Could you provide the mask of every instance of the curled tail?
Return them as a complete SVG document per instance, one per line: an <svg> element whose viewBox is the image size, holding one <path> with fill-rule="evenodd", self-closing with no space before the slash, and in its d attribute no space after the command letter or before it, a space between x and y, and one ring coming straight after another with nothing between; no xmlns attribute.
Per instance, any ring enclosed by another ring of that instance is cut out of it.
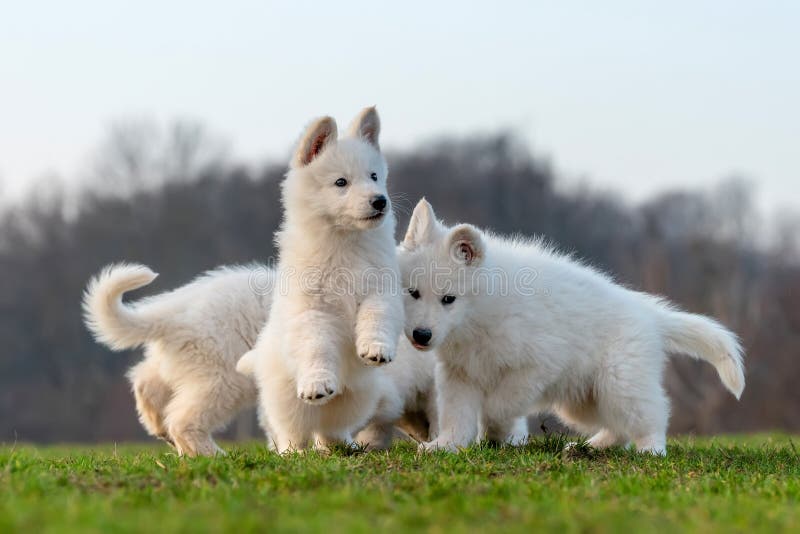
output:
<svg viewBox="0 0 800 534"><path fill-rule="evenodd" d="M130 264L115 264L106 267L90 281L84 294L82 303L85 323L96 339L115 351L135 347L145 342L152 327L151 322L142 316L134 307L126 305L122 302L122 295L127 292L150 284L158 275L144 265Z"/></svg>
<svg viewBox="0 0 800 534"><path fill-rule="evenodd" d="M743 363L743 350L736 336L715 320L699 315L670 310L665 310L663 314L662 328L668 351L686 354L692 357L706 361L714 365L723 384L736 398L740 398L745 386Z"/></svg>

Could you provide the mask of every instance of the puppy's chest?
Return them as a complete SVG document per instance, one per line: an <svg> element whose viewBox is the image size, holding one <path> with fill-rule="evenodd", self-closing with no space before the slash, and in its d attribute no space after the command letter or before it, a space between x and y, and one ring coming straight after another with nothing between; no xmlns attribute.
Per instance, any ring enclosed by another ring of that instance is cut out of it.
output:
<svg viewBox="0 0 800 534"><path fill-rule="evenodd" d="M501 339L494 338L490 335L467 337L461 340L448 343L442 347L441 352L442 358L454 372L461 374L464 378L477 385L487 393L491 393L500 381L510 373L518 372L531 366L531 358L527 357L528 347L524 347L510 339L505 338Z"/></svg>
<svg viewBox="0 0 800 534"><path fill-rule="evenodd" d="M356 259L355 261L326 264L304 269L299 280L299 290L322 303L333 306L356 307L369 295L379 293L387 289L395 271L386 267L381 267Z"/></svg>
<svg viewBox="0 0 800 534"><path fill-rule="evenodd" d="M496 382L498 369L490 354L486 351L481 342L472 340L464 340L447 343L440 348L440 357L454 373L471 382L482 386Z"/></svg>

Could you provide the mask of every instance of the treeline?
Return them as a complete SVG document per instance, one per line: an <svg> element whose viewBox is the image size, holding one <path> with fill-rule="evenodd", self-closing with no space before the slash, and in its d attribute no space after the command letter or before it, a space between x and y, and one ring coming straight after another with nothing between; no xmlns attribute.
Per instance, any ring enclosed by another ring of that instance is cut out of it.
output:
<svg viewBox="0 0 800 534"><path fill-rule="evenodd" d="M66 195L55 185L44 185L27 202L3 213L0 229L0 441L86 441L142 439L124 372L139 355L112 353L92 341L81 321L80 298L87 279L107 263L125 260L145 263L162 274L148 291L159 292L183 284L202 271L221 264L268 260L273 254L272 235L280 220L279 187L284 171L283 162L255 170L231 164L198 127L183 125L159 136L140 135L137 129L114 129L85 191L77 196ZM686 309L715 316L741 335L747 351L747 387L740 404L724 391L710 365L674 357L667 375L673 406L671 432L750 431L764 429L800 430L800 390L794 384L800 373L800 270L789 250L766 251L758 245L759 229L746 182L731 179L709 192L667 193L633 209L615 196L561 183L547 162L534 156L515 136L504 133L466 139L445 139L414 151L390 154L390 183L402 230L416 201L425 195L448 222L466 221L504 233L538 234L609 272L626 285L667 296Z"/></svg>

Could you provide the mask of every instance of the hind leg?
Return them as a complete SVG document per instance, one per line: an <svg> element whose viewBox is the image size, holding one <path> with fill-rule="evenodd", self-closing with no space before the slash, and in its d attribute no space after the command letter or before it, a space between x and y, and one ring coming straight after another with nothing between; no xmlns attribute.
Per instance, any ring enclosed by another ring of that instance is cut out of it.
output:
<svg viewBox="0 0 800 534"><path fill-rule="evenodd" d="M179 420L170 428L175 447L179 454L191 457L200 456L213 456L217 454L225 455L224 450L219 447L213 439L210 432L205 429L194 426L190 423Z"/></svg>
<svg viewBox="0 0 800 534"><path fill-rule="evenodd" d="M372 415L368 424L356 435L355 442L362 445L366 446L367 450L384 450L390 448L394 432L394 427L404 415L404 408L401 396L395 387L389 384L385 384L380 388L383 392Z"/></svg>
<svg viewBox="0 0 800 534"><path fill-rule="evenodd" d="M224 454L223 450L216 444L212 437L212 432L225 427L240 409L242 403L238 391L231 388L225 383L199 384L200 378L194 382L182 386L175 394L166 411L166 425L179 453L187 456Z"/></svg>
<svg viewBox="0 0 800 534"><path fill-rule="evenodd" d="M356 445L351 434L345 431L339 432L322 434L322 433L315 434L314 439L314 449L325 453L330 452L333 447L339 445L347 447L352 447Z"/></svg>
<svg viewBox="0 0 800 534"><path fill-rule="evenodd" d="M629 419L625 420L625 425L617 433L621 441L632 441L639 452L648 453L662 456L666 455L666 436L669 414L669 402L663 390L659 387L658 391L653 393L650 397L638 399L631 406Z"/></svg>
<svg viewBox="0 0 800 534"><path fill-rule="evenodd" d="M275 403L271 404L278 407L269 411L263 408L263 398L260 407L262 426L267 434L270 449L281 454L285 454L293 452L303 452L307 449L311 436L308 428L298 425L297 421L287 416L292 407ZM280 411L283 407L286 411Z"/></svg>
<svg viewBox="0 0 800 534"><path fill-rule="evenodd" d="M654 454L660 456L666 456L666 434L668 426L669 412L669 401L661 385L654 385L649 396L639 399L633 411L640 417L632 419L628 436L635 445L638 452Z"/></svg>
<svg viewBox="0 0 800 534"><path fill-rule="evenodd" d="M599 450L625 444L626 440L616 432L603 426L602 416L600 410L600 404L593 389L581 400L558 406L556 412L564 423L583 434L592 436L585 442L591 447ZM574 447L577 443L573 442L568 444L568 448Z"/></svg>
<svg viewBox="0 0 800 534"><path fill-rule="evenodd" d="M203 399L187 395L180 395L168 409L167 419L169 432L179 454L191 457L200 455L205 456L211 456L225 453L213 440L211 433L203 418L196 409L192 409L187 405L201 403Z"/></svg>
<svg viewBox="0 0 800 534"><path fill-rule="evenodd" d="M589 391L584 398L552 407L560 420L567 426L583 435L593 436L586 442L593 447L599 449L611 446L609 435L601 426L599 419L598 407L594 391ZM579 442L569 442L566 446L567 450L574 448Z"/></svg>
<svg viewBox="0 0 800 534"><path fill-rule="evenodd" d="M624 355L615 366L613 360L608 367L604 369L598 382L598 410L604 431L598 435L598 442L607 442L622 443L632 440L638 451L661 455L666 455L666 433L669 416L669 402L661 384L661 363L654 354L647 358L647 353L641 353Z"/></svg>
<svg viewBox="0 0 800 534"><path fill-rule="evenodd" d="M658 432L658 431L651 434L642 436L634 439L634 443L636 446L638 452L651 454L659 456L666 456L666 436L665 432Z"/></svg>
<svg viewBox="0 0 800 534"><path fill-rule="evenodd" d="M394 428L392 423L382 422L373 422L363 429L356 435L355 442L360 445L365 446L367 451L378 450L386 450L391 446Z"/></svg>
<svg viewBox="0 0 800 534"><path fill-rule="evenodd" d="M280 393L273 390L266 391L262 389L259 404L259 416L262 427L267 435L270 449L282 454L294 452L302 452L307 449L311 436L308 428L313 426L313 422L306 421L302 414L304 406L297 406L301 401L294 398L291 384L285 384L284 391L292 396L282 399L278 396L269 397L269 394ZM302 420L307 424L301 424Z"/></svg>
<svg viewBox="0 0 800 534"><path fill-rule="evenodd" d="M165 426L164 417L165 409L173 395L173 391L160 375L158 369L158 363L152 359L146 359L129 369L128 376L131 383L136 403L136 407L140 422L150 435L163 439L169 443L173 444Z"/></svg>
<svg viewBox="0 0 800 534"><path fill-rule="evenodd" d="M285 454L293 452L303 452L308 448L309 436L299 432L294 432L281 429L274 429L273 433L270 437L273 449L280 454Z"/></svg>

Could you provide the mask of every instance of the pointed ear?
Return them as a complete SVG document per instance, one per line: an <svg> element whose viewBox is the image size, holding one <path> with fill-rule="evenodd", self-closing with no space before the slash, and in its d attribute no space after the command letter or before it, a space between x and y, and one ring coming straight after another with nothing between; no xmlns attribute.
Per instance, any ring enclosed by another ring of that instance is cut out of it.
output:
<svg viewBox="0 0 800 534"><path fill-rule="evenodd" d="M403 241L402 246L408 250L412 250L423 244L431 242L433 238L434 231L438 224L435 214L432 207L423 197L416 206L411 216L407 230Z"/></svg>
<svg viewBox="0 0 800 534"><path fill-rule="evenodd" d="M379 149L380 120L376 108L373 106L365 108L358 114L349 127L349 135L353 137L360 137L374 146Z"/></svg>
<svg viewBox="0 0 800 534"><path fill-rule="evenodd" d="M458 262L468 266L476 266L480 264L484 257L485 250L483 238L480 231L472 225L466 224L462 224L453 228L450 232L448 239L448 247L452 258Z"/></svg>
<svg viewBox="0 0 800 534"><path fill-rule="evenodd" d="M336 141L337 137L337 127L334 119L326 116L315 120L307 127L298 144L292 162L292 166L296 168L305 166L312 162L325 148Z"/></svg>

